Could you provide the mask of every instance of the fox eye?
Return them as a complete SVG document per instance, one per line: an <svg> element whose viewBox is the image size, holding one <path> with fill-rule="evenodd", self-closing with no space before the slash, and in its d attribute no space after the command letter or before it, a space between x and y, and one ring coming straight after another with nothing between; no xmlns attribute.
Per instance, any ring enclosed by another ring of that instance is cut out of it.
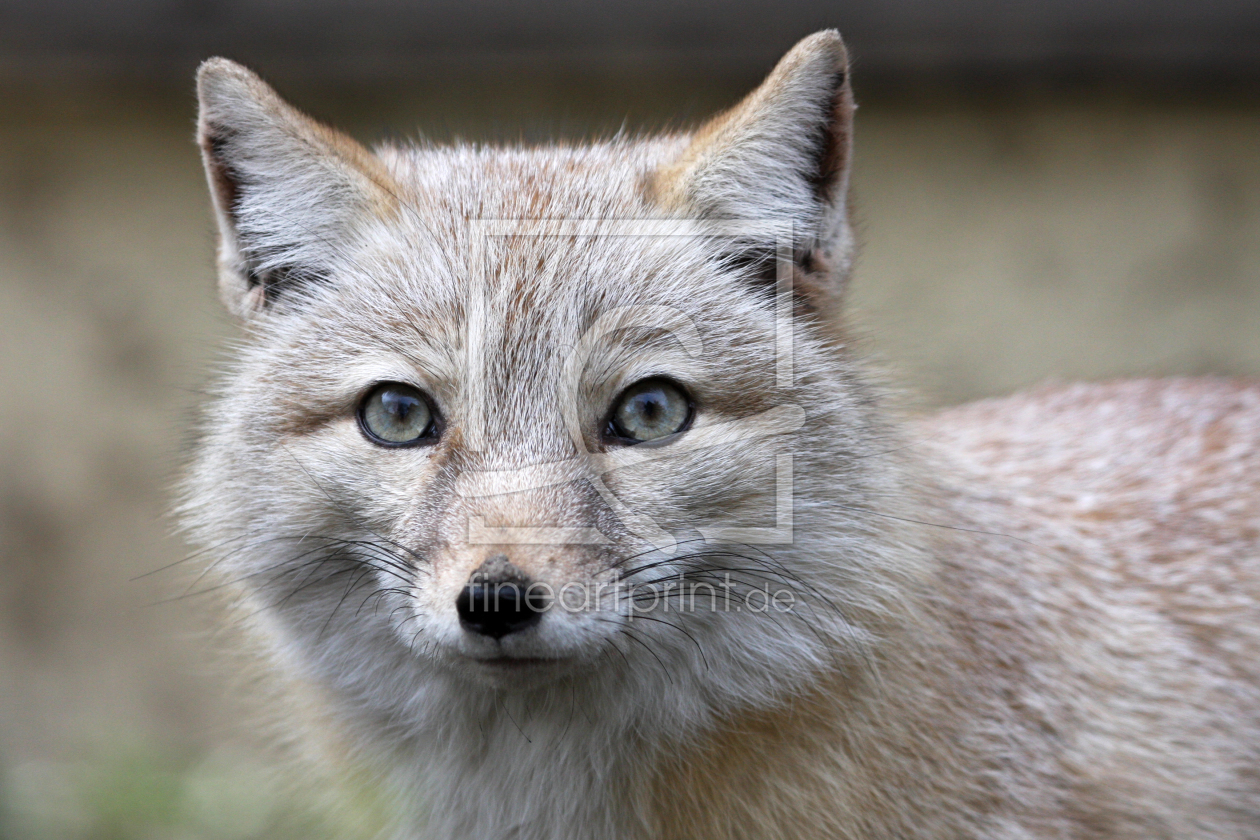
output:
<svg viewBox="0 0 1260 840"><path fill-rule="evenodd" d="M358 412L359 425L366 437L378 445L392 447L415 445L434 441L437 437L436 414L428 398L417 389L409 385L389 382L378 385L363 399Z"/></svg>
<svg viewBox="0 0 1260 840"><path fill-rule="evenodd" d="M622 393L615 403L605 436L629 444L656 440L684 431L691 423L693 411L692 401L682 387L666 379L652 377L633 384Z"/></svg>

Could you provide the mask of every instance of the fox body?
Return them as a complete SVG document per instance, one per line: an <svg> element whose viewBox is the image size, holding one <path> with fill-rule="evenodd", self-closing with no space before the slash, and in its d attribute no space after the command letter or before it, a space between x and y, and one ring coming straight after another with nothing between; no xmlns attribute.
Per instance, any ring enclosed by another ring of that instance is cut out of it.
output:
<svg viewBox="0 0 1260 840"><path fill-rule="evenodd" d="M745 101L692 134L537 148L365 147L297 113L248 70L218 58L201 67L199 136L221 234L221 294L247 333L213 404L187 486L182 516L232 590L275 669L315 699L321 718L359 758L387 769L417 809L405 837L468 838L1260 838L1260 384L1219 380L1168 380L1050 388L908 421L891 410L845 330L841 303L854 251L846 207L853 108L842 41L828 31L804 39Z"/></svg>

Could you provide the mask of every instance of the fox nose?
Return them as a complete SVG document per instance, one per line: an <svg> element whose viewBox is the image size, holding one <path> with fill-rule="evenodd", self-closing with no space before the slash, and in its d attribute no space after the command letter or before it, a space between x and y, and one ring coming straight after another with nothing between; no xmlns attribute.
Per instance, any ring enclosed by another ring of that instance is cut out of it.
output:
<svg viewBox="0 0 1260 840"><path fill-rule="evenodd" d="M466 630L495 639L523 630L537 623L549 605L549 598L537 589L528 578L502 554L485 561L471 576L468 583L456 598L456 607L461 624Z"/></svg>

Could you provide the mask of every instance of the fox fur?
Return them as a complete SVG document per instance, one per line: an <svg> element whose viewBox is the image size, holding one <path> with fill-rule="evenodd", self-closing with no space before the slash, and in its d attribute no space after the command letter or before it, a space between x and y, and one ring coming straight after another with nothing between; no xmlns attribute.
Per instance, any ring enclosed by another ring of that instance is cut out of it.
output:
<svg viewBox="0 0 1260 840"><path fill-rule="evenodd" d="M219 288L245 333L207 415L181 509L184 523L236 600L276 673L309 689L325 722L358 759L386 769L414 809L400 837L542 840L795 840L1260 838L1260 383L1234 380L1151 380L1050 387L913 420L897 415L847 333L842 306L854 250L847 206L854 108L843 41L830 30L803 39L747 99L693 133L532 148L391 146L370 150L295 111L250 71L221 58L201 66L199 138L220 231ZM579 609L551 609L534 628L493 640L462 629L454 603L471 575L493 554L548 586L609 587ZM665 375L694 399L692 426L664 443L617 447L600 437L602 417L629 383ZM356 423L356 406L377 382L403 382L427 394L445 424L433 445L393 448L373 444ZM738 608L686 607L684 596L724 577ZM783 601L758 611L753 591L772 585Z"/></svg>

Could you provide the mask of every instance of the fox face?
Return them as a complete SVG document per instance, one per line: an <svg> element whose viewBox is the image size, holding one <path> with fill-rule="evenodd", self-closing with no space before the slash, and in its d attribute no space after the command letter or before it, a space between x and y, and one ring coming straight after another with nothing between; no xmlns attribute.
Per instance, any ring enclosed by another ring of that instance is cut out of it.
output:
<svg viewBox="0 0 1260 840"><path fill-rule="evenodd" d="M865 513L888 496L887 434L871 412L872 394L854 370L836 314L852 251L846 204L852 101L839 36L823 32L798 46L753 95L694 134L531 149L409 147L367 150L296 112L251 73L221 59L200 71L200 140L220 228L220 281L224 302L244 322L246 337L211 410L184 514L282 662L340 697L350 716L390 720L412 734L463 713L487 718L506 696L532 716L567 715L583 697L619 727L687 724L736 705L768 703L838 657L857 656L887 605L888 578L911 573L872 548L889 526Z"/></svg>

